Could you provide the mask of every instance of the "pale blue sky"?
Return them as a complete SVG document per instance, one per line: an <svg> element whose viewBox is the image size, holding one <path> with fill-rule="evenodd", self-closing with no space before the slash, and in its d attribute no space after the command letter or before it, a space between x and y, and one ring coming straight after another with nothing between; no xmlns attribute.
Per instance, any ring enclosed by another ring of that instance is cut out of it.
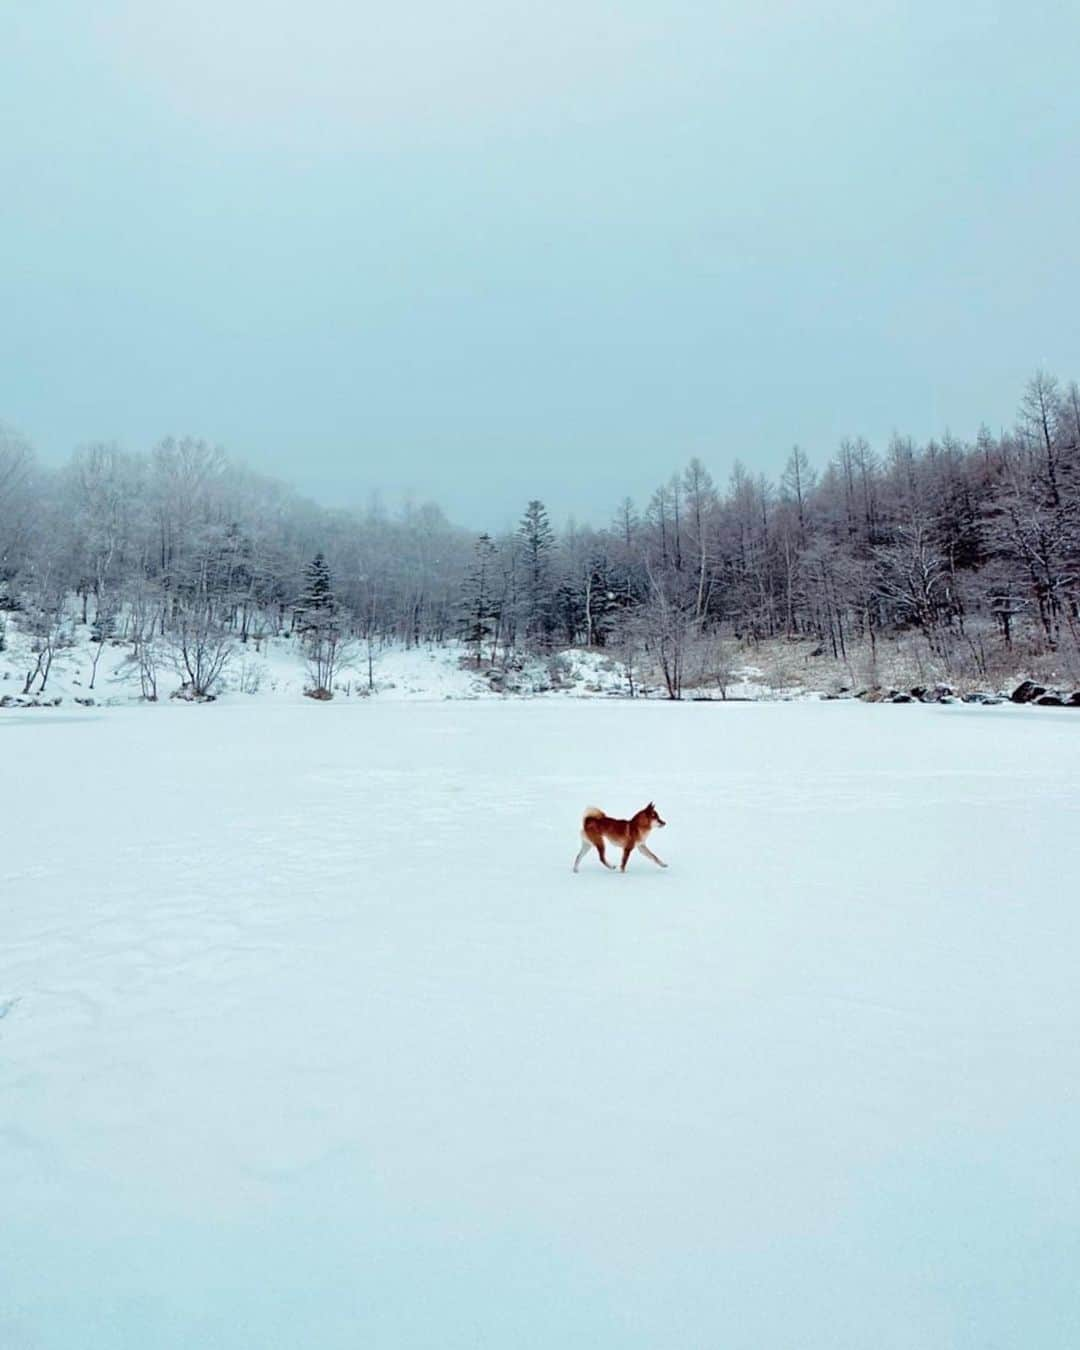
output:
<svg viewBox="0 0 1080 1350"><path fill-rule="evenodd" d="M723 478L736 457L773 473L796 439L821 463L846 433L883 444L895 428L921 437L1009 422L1025 379L1037 366L1080 378L1080 5L1055 3L726 0L496 0L276 3L272 0L41 0L0 8L0 417L22 428L48 460L91 438L142 449L166 433L202 435L329 502L432 495L465 524L502 526L535 494L555 512L604 521L621 495L643 498L658 478L697 453Z"/></svg>

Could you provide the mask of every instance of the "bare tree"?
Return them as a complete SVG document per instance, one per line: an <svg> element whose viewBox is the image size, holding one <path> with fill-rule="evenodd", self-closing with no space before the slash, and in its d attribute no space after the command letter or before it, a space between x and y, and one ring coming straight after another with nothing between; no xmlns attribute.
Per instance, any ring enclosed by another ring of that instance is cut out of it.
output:
<svg viewBox="0 0 1080 1350"><path fill-rule="evenodd" d="M204 599L198 599L193 603L180 604L174 611L165 634L166 647L174 667L183 681L174 695L198 701L204 701L214 696L219 681L235 652L235 638L218 620L211 605Z"/></svg>
<svg viewBox="0 0 1080 1350"><path fill-rule="evenodd" d="M30 638L33 663L27 671L22 694L42 694L46 689L49 677L58 654L64 647L65 607L66 586L64 578L47 554L31 572L24 590L24 627ZM35 680L39 681L37 689L32 688Z"/></svg>
<svg viewBox="0 0 1080 1350"><path fill-rule="evenodd" d="M303 634L305 661L309 684L305 692L311 698L324 701L332 699L336 677L340 669L355 658L355 642L344 632L339 616L334 615L309 622Z"/></svg>
<svg viewBox="0 0 1080 1350"><path fill-rule="evenodd" d="M17 573L29 550L32 536L32 513L31 483L33 471L33 454L29 442L10 427L0 422L0 602L4 602L8 587Z"/></svg>
<svg viewBox="0 0 1080 1350"><path fill-rule="evenodd" d="M683 475L683 489L685 496L685 513L687 518L696 577L695 616L699 623L705 619L710 599L713 577L711 565L711 541L717 504L716 489L712 477L699 458L693 457Z"/></svg>
<svg viewBox="0 0 1080 1350"><path fill-rule="evenodd" d="M925 634L933 650L947 659L948 649L941 635L941 625L951 616L950 571L946 558L934 539L932 530L925 519L917 516L897 527L895 542L879 548L876 554L876 583L878 594L898 622L914 624Z"/></svg>
<svg viewBox="0 0 1080 1350"><path fill-rule="evenodd" d="M693 636L698 629L693 600L679 584L679 578L672 565L667 571L649 566L648 573L650 588L649 597L641 613L640 624L647 646L657 661L669 699L681 700L688 653Z"/></svg>

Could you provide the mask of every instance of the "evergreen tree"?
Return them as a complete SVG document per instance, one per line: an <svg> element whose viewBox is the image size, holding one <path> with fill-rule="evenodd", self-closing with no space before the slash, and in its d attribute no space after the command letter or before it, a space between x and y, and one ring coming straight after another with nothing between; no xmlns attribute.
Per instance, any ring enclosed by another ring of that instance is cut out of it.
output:
<svg viewBox="0 0 1080 1350"><path fill-rule="evenodd" d="M474 558L464 581L461 604L462 618L461 630L463 639L471 649L477 668L481 665L484 646L490 640L494 639L497 633L498 609L496 598L495 564L497 549L489 534L483 533L477 538L474 548Z"/></svg>
<svg viewBox="0 0 1080 1350"><path fill-rule="evenodd" d="M297 604L297 609L307 616L332 613L336 607L336 602L331 571L323 553L319 551L305 568L303 590Z"/></svg>
<svg viewBox="0 0 1080 1350"><path fill-rule="evenodd" d="M305 692L315 699L329 699L333 697L334 677L338 668L351 652L352 645L348 638L349 614L340 610L334 593L332 572L321 550L305 568L303 592L297 604L297 608L311 686Z"/></svg>
<svg viewBox="0 0 1080 1350"><path fill-rule="evenodd" d="M542 646L548 645L554 625L554 588L551 575L551 560L555 538L545 507L541 501L535 499L529 502L518 529L517 535L522 561L523 578L521 607L524 636Z"/></svg>
<svg viewBox="0 0 1080 1350"><path fill-rule="evenodd" d="M585 595L585 640L588 645L603 647L616 622L619 608L619 599L616 588L617 584L613 570L607 557L599 553L593 557L586 582Z"/></svg>

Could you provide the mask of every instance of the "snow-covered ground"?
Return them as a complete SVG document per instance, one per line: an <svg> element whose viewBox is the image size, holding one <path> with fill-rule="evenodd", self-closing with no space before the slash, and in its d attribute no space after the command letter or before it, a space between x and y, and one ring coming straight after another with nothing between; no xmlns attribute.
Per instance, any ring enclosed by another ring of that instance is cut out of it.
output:
<svg viewBox="0 0 1080 1350"><path fill-rule="evenodd" d="M454 641L408 647L402 644L373 645L370 663L366 643L353 642L334 679L335 697L342 699L376 696L384 700L469 699L500 696L503 691L525 695L548 693L583 697L625 695L630 691L624 667L618 660L598 651L568 650L550 658L521 656L499 687L473 665L463 644ZM37 664L31 641L13 616L6 619L5 648L0 653L0 701L6 696L11 706L0 705L0 711L20 711L16 704L78 701L99 706L122 706L142 702L137 670L131 665L129 642L109 642L99 654L86 626L72 624L68 643L58 653L43 692L37 679L28 694L22 694L27 675ZM216 687L216 696L243 701L299 701L311 683L300 639L283 636L237 645ZM185 678L163 656L158 677L158 699L168 699ZM646 692L660 694L656 684L649 684Z"/></svg>
<svg viewBox="0 0 1080 1350"><path fill-rule="evenodd" d="M677 705L604 701L230 701L204 706L42 710L0 718L0 1345L6 1350L502 1350L1065 1350L1080 1344L1080 720L1055 710L816 703ZM585 804L627 814L653 796L669 824L653 842L669 871L635 856L626 875L570 866Z"/></svg>

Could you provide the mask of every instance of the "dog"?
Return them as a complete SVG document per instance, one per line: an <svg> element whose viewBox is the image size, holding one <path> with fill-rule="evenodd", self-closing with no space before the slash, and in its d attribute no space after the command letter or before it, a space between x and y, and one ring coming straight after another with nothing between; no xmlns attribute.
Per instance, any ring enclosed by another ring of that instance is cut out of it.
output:
<svg viewBox="0 0 1080 1350"><path fill-rule="evenodd" d="M587 807L584 813L581 828L582 845L573 864L573 871L577 873L581 861L591 846L596 848L602 865L614 871L614 865L608 862L605 853L605 840L622 848L622 858L619 870L624 872L631 854L636 849L663 869L668 866L649 849L645 841L654 827L662 828L667 824L659 815L651 801L628 820L609 817L598 807Z"/></svg>

